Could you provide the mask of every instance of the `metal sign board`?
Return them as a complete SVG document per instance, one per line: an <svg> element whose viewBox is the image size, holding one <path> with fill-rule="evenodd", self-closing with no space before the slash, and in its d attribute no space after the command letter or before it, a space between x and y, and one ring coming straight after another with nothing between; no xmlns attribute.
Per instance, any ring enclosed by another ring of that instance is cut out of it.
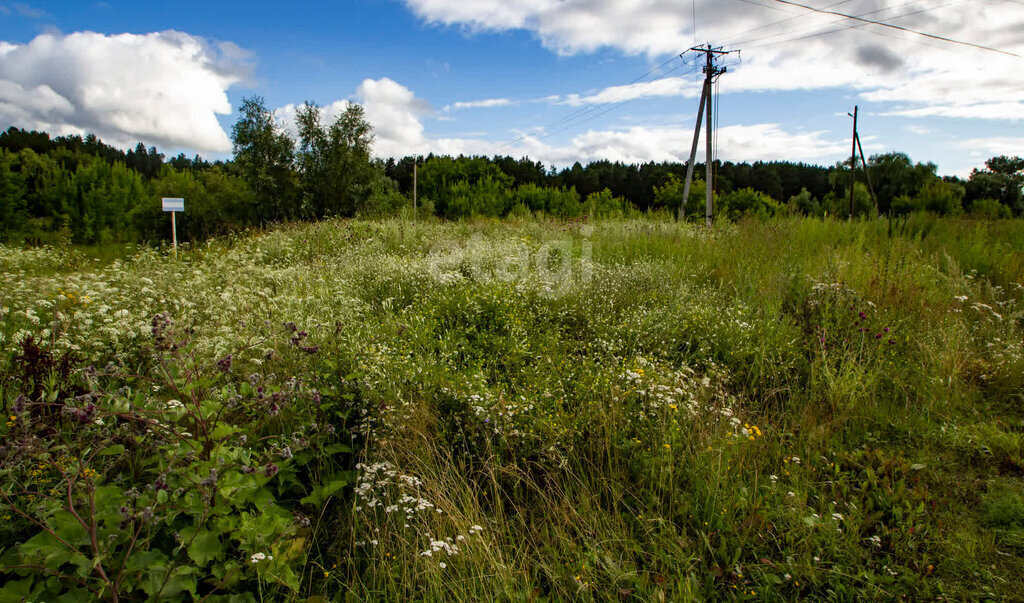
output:
<svg viewBox="0 0 1024 603"><path fill-rule="evenodd" d="M164 212L184 212L184 198L162 198L162 208Z"/></svg>

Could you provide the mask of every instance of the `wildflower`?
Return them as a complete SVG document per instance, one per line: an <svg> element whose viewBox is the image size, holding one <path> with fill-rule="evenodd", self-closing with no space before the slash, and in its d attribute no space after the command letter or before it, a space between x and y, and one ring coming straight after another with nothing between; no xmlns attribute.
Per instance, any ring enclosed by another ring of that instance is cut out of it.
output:
<svg viewBox="0 0 1024 603"><path fill-rule="evenodd" d="M789 491L787 494L788 497L795 497L795 493L793 491Z"/></svg>
<svg viewBox="0 0 1024 603"><path fill-rule="evenodd" d="M222 359L217 362L218 370L224 373L230 373L232 365L232 355L229 355Z"/></svg>
<svg viewBox="0 0 1024 603"><path fill-rule="evenodd" d="M250 564L256 564L262 561L266 560L271 561L273 560L273 556L267 555L261 552L253 554L250 558Z"/></svg>
<svg viewBox="0 0 1024 603"><path fill-rule="evenodd" d="M443 562L442 562L438 564L441 569L445 569L447 566L447 564Z"/></svg>

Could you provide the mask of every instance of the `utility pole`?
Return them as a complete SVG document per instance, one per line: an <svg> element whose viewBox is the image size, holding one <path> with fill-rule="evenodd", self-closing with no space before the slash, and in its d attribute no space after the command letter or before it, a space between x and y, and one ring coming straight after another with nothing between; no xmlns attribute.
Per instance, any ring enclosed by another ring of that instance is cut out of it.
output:
<svg viewBox="0 0 1024 603"><path fill-rule="evenodd" d="M418 156L414 158L414 171L413 194L413 222L415 225L416 219L417 195L417 172Z"/></svg>
<svg viewBox="0 0 1024 603"><path fill-rule="evenodd" d="M858 138L857 133L857 127L859 106L855 106L854 112L851 116L853 117L853 133L851 145L851 169L850 192L850 208L849 219L852 220L854 215L854 193L855 179L857 142Z"/></svg>
<svg viewBox="0 0 1024 603"><path fill-rule="evenodd" d="M864 171L868 189L877 212L878 208L877 198L873 190L870 174L859 136L858 129L858 124L859 106L855 106L854 113L848 115L854 118L853 129L851 160L850 204L850 219L853 220L854 210L854 197L855 175L857 164L858 150L862 167Z"/></svg>
<svg viewBox="0 0 1024 603"><path fill-rule="evenodd" d="M878 211L878 203L877 198L874 192L867 163L865 157L859 136L859 133L855 139L859 152L867 183L868 189L876 209L876 215Z"/></svg>
<svg viewBox="0 0 1024 603"><path fill-rule="evenodd" d="M702 122L706 114L706 226L711 227L713 219L713 121L712 109L714 93L713 86L716 77L727 72L727 67L719 68L715 67L715 56L726 55L736 51L724 51L721 47L715 48L709 43L705 46L695 46L688 50L704 53L706 61L704 68L705 75L688 165L683 197L679 211L678 220L685 219L685 207L689 194Z"/></svg>

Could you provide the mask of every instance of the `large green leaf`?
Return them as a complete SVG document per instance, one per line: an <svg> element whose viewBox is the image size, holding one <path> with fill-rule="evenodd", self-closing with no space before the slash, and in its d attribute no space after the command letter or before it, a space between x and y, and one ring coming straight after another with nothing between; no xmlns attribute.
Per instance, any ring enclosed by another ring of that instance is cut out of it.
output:
<svg viewBox="0 0 1024 603"><path fill-rule="evenodd" d="M219 559L224 555L224 548L217 534L208 530L204 527L194 536L188 547L188 555L201 567L206 565L211 561Z"/></svg>

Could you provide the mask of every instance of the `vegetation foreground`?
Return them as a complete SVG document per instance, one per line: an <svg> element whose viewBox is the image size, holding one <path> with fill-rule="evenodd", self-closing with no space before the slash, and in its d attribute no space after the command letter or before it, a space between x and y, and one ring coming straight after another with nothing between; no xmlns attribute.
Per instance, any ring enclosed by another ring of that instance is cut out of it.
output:
<svg viewBox="0 0 1024 603"><path fill-rule="evenodd" d="M652 221L435 223L328 221L213 241L172 255L152 248L109 263L91 260L74 248L0 249L0 374L6 419L0 426L0 601L163 600L555 600L1014 599L1024 592L1024 312L1024 222L949 220L919 215L902 222L794 219L700 227Z"/></svg>

